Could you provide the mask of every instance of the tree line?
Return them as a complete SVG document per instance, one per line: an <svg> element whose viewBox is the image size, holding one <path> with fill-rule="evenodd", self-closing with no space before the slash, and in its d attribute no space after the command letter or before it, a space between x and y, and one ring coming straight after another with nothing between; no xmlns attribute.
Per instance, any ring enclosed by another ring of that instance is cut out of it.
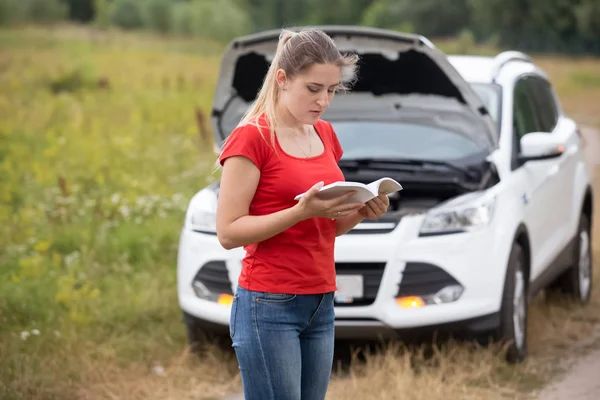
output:
<svg viewBox="0 0 600 400"><path fill-rule="evenodd" d="M236 36L268 29L302 25L340 24L370 26L419 33L431 38L450 37L469 34L478 42L493 41L495 45L537 52L590 53L600 54L600 0L339 0L0 0L0 24L5 25L26 21L47 22L67 19L78 22L103 27L115 26L124 29L146 29L168 34L204 36L225 42Z"/></svg>

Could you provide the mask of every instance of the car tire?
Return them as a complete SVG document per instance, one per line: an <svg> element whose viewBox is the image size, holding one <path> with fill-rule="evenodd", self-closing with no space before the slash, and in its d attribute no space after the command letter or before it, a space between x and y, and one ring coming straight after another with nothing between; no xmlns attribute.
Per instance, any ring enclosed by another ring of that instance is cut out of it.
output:
<svg viewBox="0 0 600 400"><path fill-rule="evenodd" d="M500 325L495 335L499 341L507 346L505 357L507 362L512 363L518 363L524 360L527 355L527 336L528 314L528 289L526 269L526 261L525 252L522 246L518 243L514 243L511 249L508 262L504 287L500 315Z"/></svg>
<svg viewBox="0 0 600 400"><path fill-rule="evenodd" d="M200 354L202 349L204 345L215 340L216 336L210 332L206 331L199 320L193 316L184 312L183 315L183 321L185 325L186 331L186 335L189 347L191 353Z"/></svg>
<svg viewBox="0 0 600 400"><path fill-rule="evenodd" d="M591 224L588 216L583 213L580 217L574 250L574 261L573 265L555 280L549 287L550 292L560 292L568 295L580 304L585 305L590 302L593 282L593 266L591 232Z"/></svg>

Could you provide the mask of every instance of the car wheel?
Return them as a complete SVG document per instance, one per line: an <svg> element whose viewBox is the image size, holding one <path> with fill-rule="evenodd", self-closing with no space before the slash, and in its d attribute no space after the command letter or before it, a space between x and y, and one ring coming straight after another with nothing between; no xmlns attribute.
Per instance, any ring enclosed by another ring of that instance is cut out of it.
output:
<svg viewBox="0 0 600 400"><path fill-rule="evenodd" d="M593 277L593 265L590 221L587 215L582 214L580 218L576 241L574 248L574 264L553 282L549 289L558 291L569 295L581 304L588 304L591 298Z"/></svg>
<svg viewBox="0 0 600 400"><path fill-rule="evenodd" d="M500 341L507 344L506 359L509 363L517 363L523 361L527 354L527 335L528 313L528 288L525 268L526 264L525 253L521 245L516 242L512 247L507 268L501 308L501 318L500 325L497 335Z"/></svg>
<svg viewBox="0 0 600 400"><path fill-rule="evenodd" d="M204 346L206 343L214 340L214 336L208 332L204 329L196 318L184 312L183 315L183 321L185 325L186 329L186 334L189 346L192 353L200 354L203 344Z"/></svg>

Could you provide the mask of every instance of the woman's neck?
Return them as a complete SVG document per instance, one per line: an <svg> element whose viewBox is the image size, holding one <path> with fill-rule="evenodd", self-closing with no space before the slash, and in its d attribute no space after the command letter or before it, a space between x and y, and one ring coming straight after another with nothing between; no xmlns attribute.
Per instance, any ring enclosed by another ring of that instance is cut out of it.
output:
<svg viewBox="0 0 600 400"><path fill-rule="evenodd" d="M280 127L286 129L286 130L304 132L304 125L293 116L285 106L279 105L276 108L277 115Z"/></svg>

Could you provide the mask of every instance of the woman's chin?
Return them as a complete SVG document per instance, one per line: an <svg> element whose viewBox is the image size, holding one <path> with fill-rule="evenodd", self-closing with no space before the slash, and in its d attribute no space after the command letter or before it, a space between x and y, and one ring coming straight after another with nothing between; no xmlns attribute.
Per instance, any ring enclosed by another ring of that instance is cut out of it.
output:
<svg viewBox="0 0 600 400"><path fill-rule="evenodd" d="M307 119L306 125L307 124L312 124L318 121L322 115L322 112L309 112L306 119Z"/></svg>

